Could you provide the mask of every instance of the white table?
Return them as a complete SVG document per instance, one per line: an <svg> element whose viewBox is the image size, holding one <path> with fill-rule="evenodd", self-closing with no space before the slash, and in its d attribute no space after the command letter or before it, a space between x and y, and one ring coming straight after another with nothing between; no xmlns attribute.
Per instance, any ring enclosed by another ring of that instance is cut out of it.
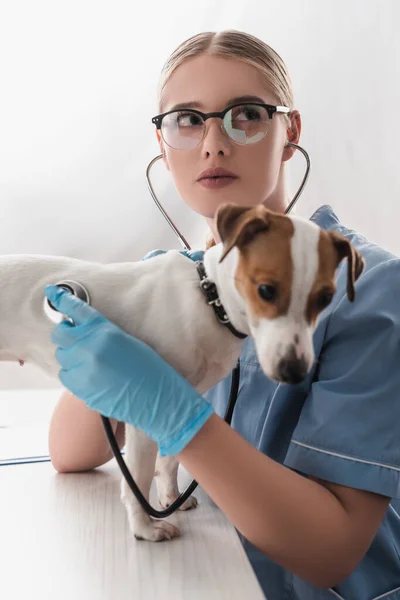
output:
<svg viewBox="0 0 400 600"><path fill-rule="evenodd" d="M160 600L237 599L262 600L264 596L248 561L235 530L222 513L199 487L195 493L200 502L197 509L172 515L169 520L180 527L183 536L168 542L154 543L134 540L130 534L124 508L119 499L120 471L114 459L106 465L90 472L73 474L58 474L50 463L43 463L0 467L0 597L9 600ZM181 485L188 481L186 472L180 474ZM154 486L152 492L152 503L156 506Z"/></svg>

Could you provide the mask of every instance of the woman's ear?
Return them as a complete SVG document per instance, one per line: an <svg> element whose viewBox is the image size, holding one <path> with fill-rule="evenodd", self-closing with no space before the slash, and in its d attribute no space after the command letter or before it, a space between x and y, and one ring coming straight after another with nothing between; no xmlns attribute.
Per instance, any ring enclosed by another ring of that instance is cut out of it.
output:
<svg viewBox="0 0 400 600"><path fill-rule="evenodd" d="M166 156L164 144L159 130L157 128L156 131L156 135L159 146L160 147L160 151L163 155L163 162L167 169L168 170L170 170L168 160Z"/></svg>
<svg viewBox="0 0 400 600"><path fill-rule="evenodd" d="M287 129L286 136L287 134L287 142L298 144L300 137L302 124L301 123L301 116L298 110L294 110L290 112L290 117L291 125ZM288 160L292 157L296 150L296 149L290 146L286 145L283 151L282 159L284 162Z"/></svg>

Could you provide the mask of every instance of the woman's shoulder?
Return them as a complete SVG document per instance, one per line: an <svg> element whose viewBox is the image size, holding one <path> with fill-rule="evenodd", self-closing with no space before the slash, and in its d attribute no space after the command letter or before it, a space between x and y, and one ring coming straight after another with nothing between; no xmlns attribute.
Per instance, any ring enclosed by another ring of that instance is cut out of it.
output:
<svg viewBox="0 0 400 600"><path fill-rule="evenodd" d="M389 287L396 287L400 286L400 257L391 252L387 249L373 242L360 232L349 227L339 219L332 207L328 205L323 205L312 215L311 220L324 229L328 231L335 231L347 238L362 255L365 261L365 268L356 286L367 285L377 280L383 279ZM340 271L345 271L347 267L345 260L340 266ZM365 276L369 273L368 277Z"/></svg>

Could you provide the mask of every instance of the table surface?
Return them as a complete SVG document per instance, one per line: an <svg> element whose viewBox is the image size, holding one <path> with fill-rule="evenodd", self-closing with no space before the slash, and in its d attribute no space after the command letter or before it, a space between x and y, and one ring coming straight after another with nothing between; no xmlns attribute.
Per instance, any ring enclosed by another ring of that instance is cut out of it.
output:
<svg viewBox="0 0 400 600"><path fill-rule="evenodd" d="M183 536L167 542L154 543L135 540L130 533L124 507L120 501L120 471L115 459L91 472L59 474L50 463L24 464L0 467L0 529L1 533L0 554L0 596L9 600L35 599L46 600L156 600L238 599L260 600L264 597L235 530L223 514L199 487L195 493L200 505L192 511L175 513L167 519L180 527ZM180 488L189 481L188 474L180 468ZM154 485L150 494L153 505L157 507Z"/></svg>

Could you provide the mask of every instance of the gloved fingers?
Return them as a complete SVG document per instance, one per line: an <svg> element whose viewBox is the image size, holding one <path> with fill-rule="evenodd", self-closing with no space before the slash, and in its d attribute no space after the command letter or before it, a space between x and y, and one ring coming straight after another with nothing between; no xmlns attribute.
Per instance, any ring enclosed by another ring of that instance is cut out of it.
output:
<svg viewBox="0 0 400 600"><path fill-rule="evenodd" d="M52 343L63 348L71 347L80 341L92 334L94 329L99 327L107 321L99 314L97 319L78 325L74 325L68 321L65 320L54 327L51 336Z"/></svg>
<svg viewBox="0 0 400 600"><path fill-rule="evenodd" d="M63 386L67 389L77 397L83 400L85 400L84 396L81 392L76 382L78 378L75 376L74 371L76 369L68 369L62 368L59 372L58 377ZM76 366L79 367L79 365Z"/></svg>
<svg viewBox="0 0 400 600"><path fill-rule="evenodd" d="M65 371L69 371L77 367L82 364L82 361L77 359L76 353L69 348L62 348L58 347L55 353L56 360L59 364Z"/></svg>
<svg viewBox="0 0 400 600"><path fill-rule="evenodd" d="M204 250L200 250L180 250L179 252L190 259L195 262L203 260L204 256ZM161 254L164 254L168 252L167 250L161 250L157 249L150 252L145 255L141 260L142 261L152 258Z"/></svg>
<svg viewBox="0 0 400 600"><path fill-rule="evenodd" d="M80 325L99 318L99 316L104 316L88 304L75 296L65 289L58 286L50 285L45 286L45 294L50 301L57 310L69 317L72 318L76 325Z"/></svg>
<svg viewBox="0 0 400 600"><path fill-rule="evenodd" d="M142 261L152 258L161 254L164 254L168 252L165 250L161 250L157 249L147 253L141 260Z"/></svg>
<svg viewBox="0 0 400 600"><path fill-rule="evenodd" d="M195 262L200 261L202 261L204 257L204 251L202 250L186 250L188 251L183 251L184 254L193 261Z"/></svg>

